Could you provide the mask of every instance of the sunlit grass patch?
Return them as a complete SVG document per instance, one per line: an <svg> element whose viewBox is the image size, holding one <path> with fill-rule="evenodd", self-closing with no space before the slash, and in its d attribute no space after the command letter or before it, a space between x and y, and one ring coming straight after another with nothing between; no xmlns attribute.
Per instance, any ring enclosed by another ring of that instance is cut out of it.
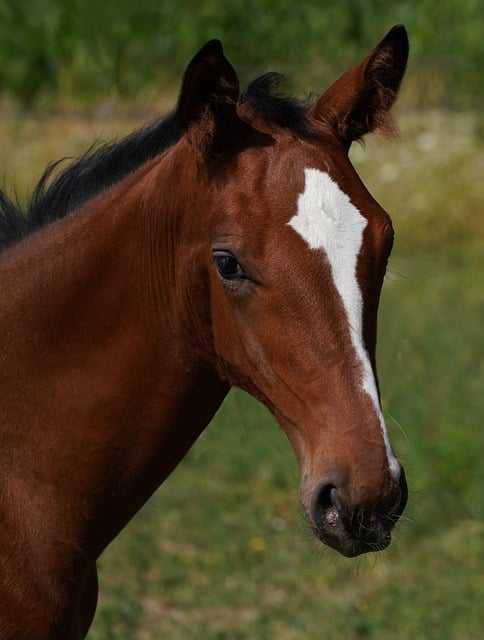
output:
<svg viewBox="0 0 484 640"><path fill-rule="evenodd" d="M436 111L423 114L404 114L400 117L401 135L395 142L371 136L364 146L355 146L351 153L356 166L368 188L393 217L396 231L396 244L407 252L416 250L446 251L448 243L454 244L472 241L484 237L484 134L484 118L482 113L452 113L444 111Z"/></svg>

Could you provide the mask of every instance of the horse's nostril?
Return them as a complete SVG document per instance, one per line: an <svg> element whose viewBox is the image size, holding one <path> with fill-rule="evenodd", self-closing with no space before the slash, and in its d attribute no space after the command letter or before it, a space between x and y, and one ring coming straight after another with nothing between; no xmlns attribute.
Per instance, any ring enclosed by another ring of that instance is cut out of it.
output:
<svg viewBox="0 0 484 640"><path fill-rule="evenodd" d="M327 525L334 526L340 521L340 513L342 505L337 487L331 483L324 483L319 486L315 493L312 512L313 518L316 525Z"/></svg>
<svg viewBox="0 0 484 640"><path fill-rule="evenodd" d="M334 506L334 498L337 491L335 487L331 484L327 484L322 486L319 490L319 494L317 497L317 501L320 508L325 509L329 508Z"/></svg>

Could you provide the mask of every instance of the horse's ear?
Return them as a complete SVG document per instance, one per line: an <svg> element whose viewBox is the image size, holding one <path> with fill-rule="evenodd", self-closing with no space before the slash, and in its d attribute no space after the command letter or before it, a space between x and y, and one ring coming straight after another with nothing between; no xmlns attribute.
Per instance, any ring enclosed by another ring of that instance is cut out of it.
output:
<svg viewBox="0 0 484 640"><path fill-rule="evenodd" d="M221 43L217 40L211 40L196 54L189 64L185 72L176 110L178 120L190 143L204 152L211 150L224 137L224 133L230 131L237 120L236 108L239 95L239 81L235 71L224 55Z"/></svg>
<svg viewBox="0 0 484 640"><path fill-rule="evenodd" d="M392 28L386 36L362 62L344 74L322 95L313 108L313 113L316 118L329 124L338 134L347 148L356 140L377 129L389 133L394 129L389 111L396 99L407 64L409 47L407 32L401 24Z"/></svg>

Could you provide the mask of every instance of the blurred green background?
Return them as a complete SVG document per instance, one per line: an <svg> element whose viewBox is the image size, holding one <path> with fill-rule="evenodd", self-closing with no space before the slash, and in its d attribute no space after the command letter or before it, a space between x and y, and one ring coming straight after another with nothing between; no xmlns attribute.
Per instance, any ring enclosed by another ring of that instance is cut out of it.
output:
<svg viewBox="0 0 484 640"><path fill-rule="evenodd" d="M350 153L369 189L394 218L396 245L385 284L379 320L379 369L384 409L393 443L406 468L410 489L409 505L389 550L376 556L347 561L314 541L298 508L298 471L288 444L263 406L234 390L213 422L175 472L100 559L101 597L90 640L135 639L347 639L478 640L484 628L484 429L484 284L484 119L483 112L484 5L478 0L341 1L336 2L147 0L108 2L89 0L0 0L0 176L23 195L30 191L48 161L80 153L96 138L122 135L172 105L186 61L208 38L219 37L244 84L271 68L289 76L287 90L301 94L322 91L338 74L361 59L395 23L404 23L409 31L412 57L396 111L402 135L392 142L373 137Z"/></svg>
<svg viewBox="0 0 484 640"><path fill-rule="evenodd" d="M16 98L21 104L30 105L36 101L65 99L88 100L111 93L127 98L176 83L186 61L206 40L216 37L223 39L231 59L243 77L282 64L300 87L307 79L320 81L332 79L335 71L342 71L396 23L404 23L411 33L414 100L424 104L445 102L456 106L483 103L482 70L484 62L482 1L478 0L409 0L398 2L383 0L294 1L289 0L120 0L111 3L94 0L32 0L22 3L17 0L0 0L0 91Z"/></svg>

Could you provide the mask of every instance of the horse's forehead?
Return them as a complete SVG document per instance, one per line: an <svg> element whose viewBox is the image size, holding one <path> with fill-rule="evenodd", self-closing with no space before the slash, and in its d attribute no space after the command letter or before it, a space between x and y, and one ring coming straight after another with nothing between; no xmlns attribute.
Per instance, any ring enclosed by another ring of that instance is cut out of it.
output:
<svg viewBox="0 0 484 640"><path fill-rule="evenodd" d="M305 187L298 197L297 209L287 224L306 242L308 250L323 250L331 269L332 277L336 288L342 299L351 324L355 327L360 324L362 301L357 279L357 261L363 245L363 234L368 222L337 183L326 172L313 168L305 168Z"/></svg>
<svg viewBox="0 0 484 640"><path fill-rule="evenodd" d="M361 196L362 186L360 180L352 181L353 172L349 159L343 152L339 153L333 149L299 140L289 139L286 135L266 154L248 156L239 174L246 187L258 198L266 216L273 215L280 218L281 222L287 223L301 206L306 210L306 224L317 231L328 217L338 221L338 226L349 223L348 216L354 213L354 208L348 206L349 201L358 192ZM312 241L307 243L312 246ZM319 206L324 203L324 207Z"/></svg>
<svg viewBox="0 0 484 640"><path fill-rule="evenodd" d="M308 169L317 169L328 176L338 176L337 180L333 177L333 182L339 186L341 190L349 194L360 187L359 181L354 182L352 179L354 172L347 154L335 144L325 144L324 140L308 140L289 136L285 134L278 137L273 147L268 147L262 154L255 150L253 155L249 153L241 173L243 178L249 174L254 175L255 192L262 185L271 194L277 198L282 194L290 207L294 206L300 195L308 186ZM310 176L309 180L313 187L312 192L319 187L327 190L325 185L312 181ZM264 175L264 181L260 180L260 175Z"/></svg>
<svg viewBox="0 0 484 640"><path fill-rule="evenodd" d="M385 222L388 217L367 191L357 176L346 154L331 145L327 146L283 136L273 147L263 150L251 149L238 165L238 174L235 181L229 185L228 192L232 222L240 222L241 231L251 229L251 235L263 238L270 244L280 242L279 234L287 235L288 223L305 240L308 248L334 252L335 246L344 247L346 251L358 252L361 247L363 231L370 221L373 230L382 225L372 223L380 219ZM225 204L220 202L223 210L222 215L227 213Z"/></svg>
<svg viewBox="0 0 484 640"><path fill-rule="evenodd" d="M304 170L304 189L298 194L297 203L297 209L289 222L290 226L303 238L311 249L323 249L328 253L358 253L361 247L363 231L367 225L367 220L352 202L349 196L333 178L325 171L307 166Z"/></svg>

